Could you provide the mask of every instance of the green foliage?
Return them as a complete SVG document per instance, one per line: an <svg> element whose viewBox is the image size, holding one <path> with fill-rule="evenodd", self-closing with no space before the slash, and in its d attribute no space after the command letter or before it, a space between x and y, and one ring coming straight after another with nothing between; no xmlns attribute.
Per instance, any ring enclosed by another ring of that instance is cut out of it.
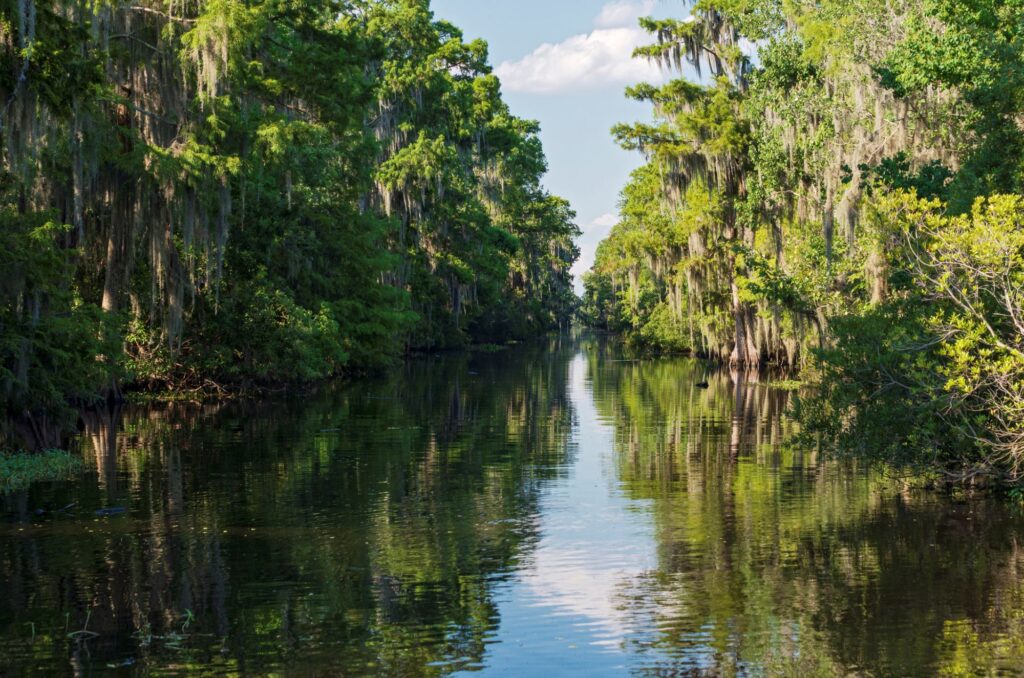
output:
<svg viewBox="0 0 1024 678"><path fill-rule="evenodd" d="M611 131L623 147L642 151L650 162L624 189L620 223L599 247L594 269L585 277L584 319L651 347L689 350L746 367L774 363L810 370L821 386L818 396L804 402L802 412L811 429L848 452L902 466L936 470L959 482L979 478L1020 484L1024 451L1021 298L1020 198L1024 149L1019 112L1024 92L1024 5L1014 0L921 0L895 4L870 0L793 3L776 0L711 0L695 4L690 19L641 20L657 42L636 54L679 69L685 62L714 76L699 84L680 79L659 87L643 84L627 89L627 96L653 104L654 122L617 126ZM734 52L746 38L759 54L745 64Z"/></svg>
<svg viewBox="0 0 1024 678"><path fill-rule="evenodd" d="M883 190L897 190L912 191L922 198L945 198L948 193L947 185L955 173L936 160L926 164L914 171L905 153L901 152L892 157L883 159L877 166L864 168Z"/></svg>
<svg viewBox="0 0 1024 678"><path fill-rule="evenodd" d="M951 403L936 369L938 365L933 336L927 322L928 305L917 299L906 299L879 305L861 313L833 318L830 324L832 344L816 351L818 393L802 402L799 413L810 433L823 435L833 449L859 457L927 470L940 455L969 454L973 446L963 447L969 441L943 416Z"/></svg>
<svg viewBox="0 0 1024 678"><path fill-rule="evenodd" d="M980 2L957 0L928 0L909 15L907 38L894 48L884 61L888 80L897 92L917 92L929 87L943 86L956 89L971 106L969 120L975 141L964 155L962 168L953 179L950 190L951 207L957 211L967 210L976 196L994 192L1011 192L1019 189L1022 176L1020 159L1024 151L1024 134L1016 121L1024 95L1024 71L1021 61L1024 33L1021 18L1024 8L1017 0L987 0Z"/></svg>
<svg viewBox="0 0 1024 678"><path fill-rule="evenodd" d="M70 287L73 271L71 253L59 247L58 240L67 236L67 229L45 220L47 215L20 215L5 206L0 208L0 290L0 390L8 414L36 410L64 415L66 399L89 402L110 377L110 369L117 364L121 351L111 319L103 317L98 307L81 301Z"/></svg>
<svg viewBox="0 0 1024 678"><path fill-rule="evenodd" d="M35 482L63 480L72 477L81 471L84 466L81 458L61 450L47 450L35 454L22 453L12 454L0 451L0 494L23 489Z"/></svg>
<svg viewBox="0 0 1024 678"><path fill-rule="evenodd" d="M537 123L512 117L490 70L485 42L465 42L456 26L435 19L425 0L348 1L323 5L271 1L208 0L184 5L164 0L144 6L32 1L0 3L0 212L3 216L1 382L7 413L54 411L66 401L119 395L118 381L145 387L202 389L315 379L388 365L405 351L525 338L565 325L575 309L569 270L576 257L574 215L566 202L546 193L539 182L546 168Z"/></svg>
<svg viewBox="0 0 1024 678"><path fill-rule="evenodd" d="M812 431L825 434L843 449L902 465L937 468L956 481L978 477L1008 483L1020 483L1024 448L1024 325L1019 322L1024 304L1024 209L1019 196L995 196L977 201L970 214L954 216L943 215L942 204L899 194L882 199L879 209L897 239L909 244L894 254L911 275L892 275L893 292L889 301L832 321L833 345L818 352L822 392L806 407Z"/></svg>
<svg viewBox="0 0 1024 678"><path fill-rule="evenodd" d="M646 316L638 331L638 339L644 345L656 347L664 351L683 352L692 349L686 331L686 325L674 317L671 306L664 302L658 302Z"/></svg>

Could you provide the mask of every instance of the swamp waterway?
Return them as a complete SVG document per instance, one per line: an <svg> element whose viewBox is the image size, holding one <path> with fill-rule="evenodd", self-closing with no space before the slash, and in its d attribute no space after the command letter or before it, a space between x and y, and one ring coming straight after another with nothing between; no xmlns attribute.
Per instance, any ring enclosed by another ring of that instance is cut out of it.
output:
<svg viewBox="0 0 1024 678"><path fill-rule="evenodd" d="M149 674L431 675L480 670L499 675L908 675L1016 673L1024 664L1024 514L992 499L958 503L933 493L907 490L875 472L785 444L796 425L785 415L795 392L740 380L689 359L630 360L615 343L585 337L517 348L503 353L440 356L411 362L387 377L326 387L311 395L245 402L127 407L110 417L90 417L82 441L87 471L73 482L45 483L0 499L0 675Z"/></svg>

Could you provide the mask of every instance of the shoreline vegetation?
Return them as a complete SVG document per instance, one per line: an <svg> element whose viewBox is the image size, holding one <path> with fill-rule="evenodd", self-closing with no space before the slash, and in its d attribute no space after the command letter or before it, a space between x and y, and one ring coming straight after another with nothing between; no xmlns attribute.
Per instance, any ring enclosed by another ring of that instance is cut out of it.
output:
<svg viewBox="0 0 1024 678"><path fill-rule="evenodd" d="M574 211L540 183L547 168L537 123L511 114L481 40L466 41L457 27L432 15L429 0L349 0L323 5L265 0L224 0L79 3L68 0L7 0L0 10L0 449L46 450L62 447L81 408L108 407L135 393L222 394L373 372L416 353L460 349L488 350L582 322L615 333L640 350L687 353L749 372L775 366L814 388L794 400L805 434L836 454L933 475L955 485L1024 488L1024 52L1024 9L1006 0L859 1L707 0L681 4L678 18L640 19L654 41L634 53L678 74L695 70L699 79L631 86L626 96L651 105L653 120L614 127L614 139L647 160L621 192L619 222L599 248L581 300L573 293L570 270L579 255Z"/></svg>
<svg viewBox="0 0 1024 678"><path fill-rule="evenodd" d="M198 405L240 399L256 399L286 393L306 393L315 391L341 379L368 375L346 375L303 382L283 382L259 385L247 390L219 386L214 390L201 389L192 391L172 390L124 390L118 402L108 402L80 410L76 418L88 417L105 419L113 425L122 406L157 405L171 405L177 403L186 403ZM27 489L33 483L71 479L86 467L77 450L64 449L22 450L0 450L0 495L14 491ZM504 352L524 342L510 340L502 344L488 343L474 344L458 349L436 350L421 350L407 354L406 359L420 359L462 352L469 353L494 354Z"/></svg>
<svg viewBox="0 0 1024 678"><path fill-rule="evenodd" d="M122 401L127 404L141 404L157 402L175 402L180 401L201 402L213 399L255 398L290 392L303 392L317 388L336 379L358 378L368 376L380 370L370 372L352 373L332 376L310 381L289 381L255 384L244 387L240 385L230 386L218 385L212 389L176 390L172 389L156 390L123 390ZM521 343L515 339L503 344L488 343L478 344L471 344L463 348L445 349L440 353L435 350L420 350L407 353L402 359L407 360L421 359L429 356L461 351L490 354L503 352Z"/></svg>
<svg viewBox="0 0 1024 678"><path fill-rule="evenodd" d="M577 302L569 272L578 255L573 211L540 185L547 166L536 122L515 117L505 104L483 40L465 41L459 28L434 16L426 0L347 0L329 4L228 0L78 3L66 0L11 0L0 7L0 448L55 448L73 427L75 409L120 401L129 390L214 392L269 384L298 383L374 371L413 353L523 339L568 326Z"/></svg>
<svg viewBox="0 0 1024 678"><path fill-rule="evenodd" d="M1002 0L937 0L792 3L779 0L699 0L672 18L640 20L653 42L634 53L678 75L664 84L636 84L626 96L652 105L653 121L617 125L612 132L622 147L642 153L646 161L621 192L619 222L598 248L594 267L586 274L582 314L589 324L619 333L634 345L700 355L748 370L771 364L795 369L817 390L799 401L798 415L809 434L838 454L928 473L964 487L983 483L1018 490L1024 486L1024 134L1019 115L1024 101L1024 8Z"/></svg>

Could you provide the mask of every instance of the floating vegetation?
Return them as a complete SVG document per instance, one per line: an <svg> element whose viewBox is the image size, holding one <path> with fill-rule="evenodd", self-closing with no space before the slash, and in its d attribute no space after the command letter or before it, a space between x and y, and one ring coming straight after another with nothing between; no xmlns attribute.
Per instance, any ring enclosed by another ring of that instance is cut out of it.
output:
<svg viewBox="0 0 1024 678"><path fill-rule="evenodd" d="M796 391L807 386L806 382L799 380L787 379L785 380L769 381L768 385L772 388L779 390Z"/></svg>
<svg viewBox="0 0 1024 678"><path fill-rule="evenodd" d="M81 471L83 464L82 459L63 450L49 450L37 453L0 453L0 494L26 488L34 482L64 480L69 479Z"/></svg>

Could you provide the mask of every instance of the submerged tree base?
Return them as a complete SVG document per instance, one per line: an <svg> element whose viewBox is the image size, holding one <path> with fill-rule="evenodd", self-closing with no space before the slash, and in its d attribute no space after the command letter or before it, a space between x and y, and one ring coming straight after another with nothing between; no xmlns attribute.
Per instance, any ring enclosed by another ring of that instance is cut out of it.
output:
<svg viewBox="0 0 1024 678"><path fill-rule="evenodd" d="M83 467L82 458L60 450L48 450L38 453L12 453L0 452L0 494L26 488L33 482L62 480L67 479L80 472Z"/></svg>

